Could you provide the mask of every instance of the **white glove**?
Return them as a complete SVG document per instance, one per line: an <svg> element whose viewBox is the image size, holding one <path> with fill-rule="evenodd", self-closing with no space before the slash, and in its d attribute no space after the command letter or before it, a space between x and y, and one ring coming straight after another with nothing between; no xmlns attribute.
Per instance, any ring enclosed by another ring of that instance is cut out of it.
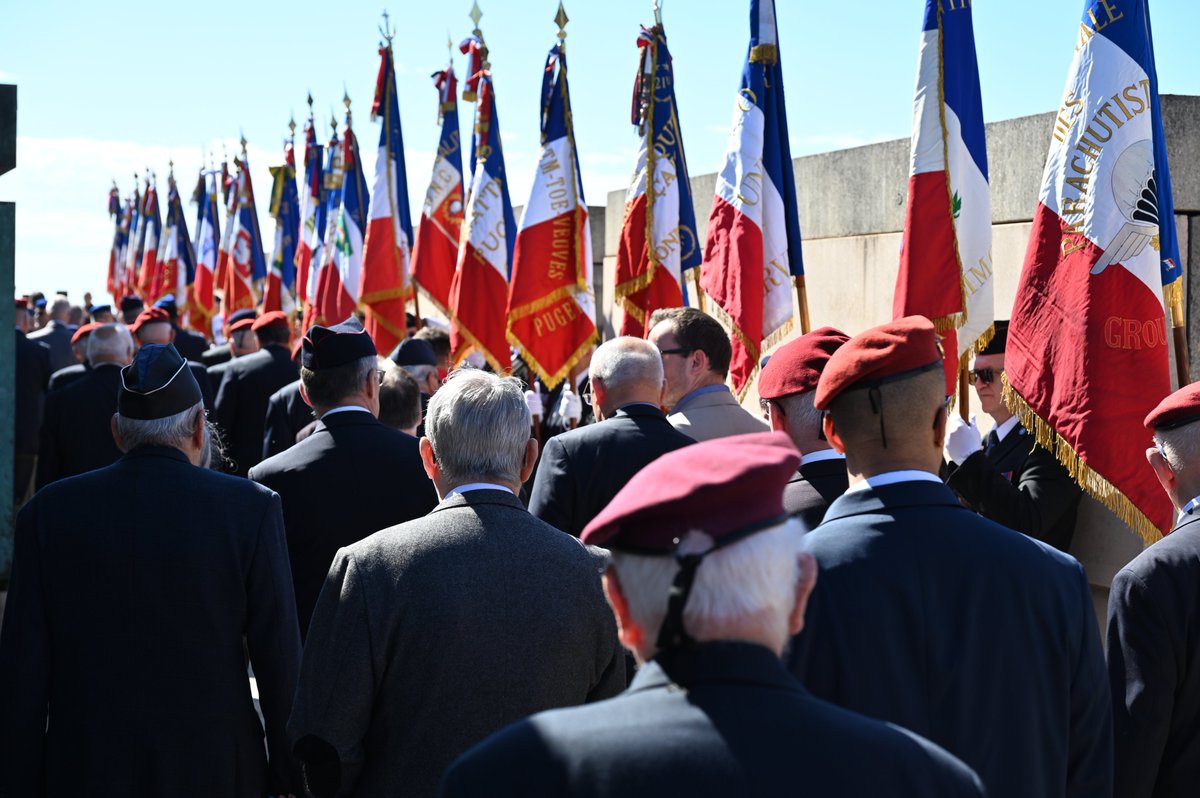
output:
<svg viewBox="0 0 1200 798"><path fill-rule="evenodd" d="M470 366L474 368L481 369L486 365L486 360L483 354L477 351L471 351L465 358L465 362Z"/></svg>
<svg viewBox="0 0 1200 798"><path fill-rule="evenodd" d="M945 456L957 465L961 465L968 457L982 448L982 439L976 423L974 414L971 415L969 422L964 422L958 412L952 412L947 424L947 433L944 448Z"/></svg>
<svg viewBox="0 0 1200 798"><path fill-rule="evenodd" d="M528 389L525 393L526 402L531 416L538 417L542 417L544 409L542 397L538 392Z"/></svg>
<svg viewBox="0 0 1200 798"><path fill-rule="evenodd" d="M582 414L582 398L568 386L563 390L559 404L558 411L559 415L568 422L573 421L577 423L581 420Z"/></svg>

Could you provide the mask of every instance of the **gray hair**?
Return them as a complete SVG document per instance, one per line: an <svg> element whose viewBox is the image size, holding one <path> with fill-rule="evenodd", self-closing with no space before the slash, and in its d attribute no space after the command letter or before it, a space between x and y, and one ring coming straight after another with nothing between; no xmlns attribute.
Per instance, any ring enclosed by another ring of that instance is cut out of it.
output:
<svg viewBox="0 0 1200 798"><path fill-rule="evenodd" d="M1178 474L1194 469L1200 470L1200 422L1166 430L1156 430L1153 437L1160 447L1171 469Z"/></svg>
<svg viewBox="0 0 1200 798"><path fill-rule="evenodd" d="M122 443L122 449L125 453L144 446L164 446L182 449L193 433L198 415L203 417L204 411L202 402L173 415L157 419L134 419L117 414L117 427Z"/></svg>
<svg viewBox="0 0 1200 798"><path fill-rule="evenodd" d="M789 520L707 555L697 570L694 584L684 609L684 625L689 634L698 639L722 639L742 629L749 635L759 636L765 633L787 639L789 615L794 605L799 577L799 555L805 550L804 527L798 520ZM679 565L674 557L652 556L613 550L612 565L617 574L632 617L646 631L649 640L655 640L666 613L668 599ZM712 547L712 537L694 530L683 537L678 547L679 554L703 552Z"/></svg>
<svg viewBox="0 0 1200 798"><path fill-rule="evenodd" d="M592 379L603 383L609 390L644 384L661 387L664 378L662 359L657 347L643 339L630 336L619 336L600 345L593 354L589 369L589 373Z"/></svg>
<svg viewBox="0 0 1200 798"><path fill-rule="evenodd" d="M523 383L514 377L502 377L477 369L465 368L454 371L429 402L425 427L436 460L446 481L454 486L476 481L518 483L528 441L531 437L531 416L525 399Z"/></svg>
<svg viewBox="0 0 1200 798"><path fill-rule="evenodd" d="M416 364L414 365L397 366L405 371L419 383L423 385L427 381L429 376L437 373L437 366L426 364Z"/></svg>
<svg viewBox="0 0 1200 798"><path fill-rule="evenodd" d="M115 323L107 323L93 330L87 337L86 358L90 363L103 362L118 362L122 365L127 365L130 360L134 346L131 334L124 325Z"/></svg>
<svg viewBox="0 0 1200 798"><path fill-rule="evenodd" d="M807 434L816 437L822 430L824 412L814 408L815 390L779 397L770 401L779 405L788 419L789 426L799 434Z"/></svg>
<svg viewBox="0 0 1200 798"><path fill-rule="evenodd" d="M369 376L373 379L377 366L377 355L367 355L335 367L318 370L312 370L304 366L300 368L300 379L310 401L316 406L328 408L361 393Z"/></svg>

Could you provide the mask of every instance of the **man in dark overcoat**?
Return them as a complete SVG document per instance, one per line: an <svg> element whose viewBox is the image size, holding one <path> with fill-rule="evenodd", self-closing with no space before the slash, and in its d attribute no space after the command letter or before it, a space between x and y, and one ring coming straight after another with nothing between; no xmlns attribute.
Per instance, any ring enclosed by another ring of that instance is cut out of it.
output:
<svg viewBox="0 0 1200 798"><path fill-rule="evenodd" d="M625 694L599 704L540 713L495 735L459 759L445 775L445 796L582 796L632 798L673 795L720 796L837 795L862 796L982 796L978 776L948 753L918 736L815 699L786 670L779 658L789 636L803 625L805 603L817 577L815 559L804 551L804 526L783 511L782 490L799 463L799 455L782 433L764 433L721 438L665 454L640 472L586 528L582 540L613 550L604 583L624 642L644 664Z"/></svg>
<svg viewBox="0 0 1200 798"><path fill-rule="evenodd" d="M420 443L423 464L443 500L428 516L381 531L338 552L312 615L289 732L304 766L306 787L312 795L369 798L435 795L440 775L456 756L501 727L537 711L611 697L625 687L625 659L600 584L600 559L578 541L530 515L515 495L536 460L537 447L520 381L473 369L455 371L430 402L425 436ZM347 501L386 502L388 497L355 492Z"/></svg>
<svg viewBox="0 0 1200 798"><path fill-rule="evenodd" d="M33 321L26 298L16 298L15 303L14 384L14 413L10 422L14 427L13 450L13 487L14 509L19 509L33 487L44 415L44 405L48 382L51 375L49 346L29 339L26 334Z"/></svg>
<svg viewBox="0 0 1200 798"><path fill-rule="evenodd" d="M302 641L306 635L313 608L337 551L379 530L426 515L438 502L438 495L423 468L416 438L385 426L378 420L380 387L376 348L357 318L353 316L333 327L314 326L303 336L301 358L301 391L320 419L311 436L250 469L249 477L281 495ZM339 501L320 501L322 494L340 495Z"/></svg>
<svg viewBox="0 0 1200 798"><path fill-rule="evenodd" d="M978 772L990 795L1030 798L1105 796L1112 794L1112 726L1111 705L1090 588L1083 567L1069 555L972 513L938 477L946 424L945 384L940 346L931 321L915 315L872 328L852 338L833 354L820 377L814 407L827 412L823 428L830 443L846 454L851 487L829 507L822 525L807 537L822 575L809 603L806 626L793 643L790 661L793 672L817 695L845 707L910 729L945 747Z"/></svg>
<svg viewBox="0 0 1200 798"><path fill-rule="evenodd" d="M591 359L592 403L601 422L567 431L546 441L531 492L530 513L576 537L636 473L661 455L695 442L673 427L658 406L663 384L663 363L656 347L643 339L622 336L601 344Z"/></svg>
<svg viewBox="0 0 1200 798"><path fill-rule="evenodd" d="M122 372L118 408L110 426L124 455L113 465L48 485L25 506L17 517L13 569L0 639L0 794L11 796L174 796L255 798L299 792L284 733L298 670L300 648L279 500L269 489L203 468L211 446L199 388L185 362L171 346L146 345ZM266 730L256 711L246 664L248 651ZM119 522L96 524L99 515Z"/></svg>

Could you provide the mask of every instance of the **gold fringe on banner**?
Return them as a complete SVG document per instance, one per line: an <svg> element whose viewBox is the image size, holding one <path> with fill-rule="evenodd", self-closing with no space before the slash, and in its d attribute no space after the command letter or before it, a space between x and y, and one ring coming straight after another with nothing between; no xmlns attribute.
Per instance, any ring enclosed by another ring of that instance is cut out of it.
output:
<svg viewBox="0 0 1200 798"><path fill-rule="evenodd" d="M734 394L740 404L748 394L751 385L755 384L760 372L760 364L762 352L770 349L783 341L790 333L794 326L794 318L789 318L787 322L761 342L753 342L739 326L735 324L731 316L716 302L709 296L708 308L705 312L714 318L734 335L751 355L754 365L745 383L740 390L734 389Z"/></svg>
<svg viewBox="0 0 1200 798"><path fill-rule="evenodd" d="M752 47L749 56L749 62L753 64L762 64L773 65L777 63L778 59L776 46L773 44L762 44Z"/></svg>
<svg viewBox="0 0 1200 798"><path fill-rule="evenodd" d="M1125 524L1135 531L1147 546L1163 538L1162 533L1139 508L1114 485L1087 465L1068 441L1034 411L1009 383L1006 375L1001 371L1002 398L1008 408L1017 415L1022 425L1034 436L1037 443L1052 453L1067 469L1072 478L1090 495L1104 505Z"/></svg>

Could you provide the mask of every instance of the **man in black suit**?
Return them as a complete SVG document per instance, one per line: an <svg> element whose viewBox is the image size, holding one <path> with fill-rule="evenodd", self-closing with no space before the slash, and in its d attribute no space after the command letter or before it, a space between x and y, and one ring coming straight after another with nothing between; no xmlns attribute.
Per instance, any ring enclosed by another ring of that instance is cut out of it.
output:
<svg viewBox="0 0 1200 798"><path fill-rule="evenodd" d="M1176 796L1193 794L1200 783L1200 621L1195 610L1200 604L1200 383L1192 383L1166 398L1144 420L1155 442L1145 455L1180 516L1171 534L1147 548L1113 578L1108 605L1108 663L1114 712L1116 796Z"/></svg>
<svg viewBox="0 0 1200 798"><path fill-rule="evenodd" d="M946 450L949 460L947 483L973 509L991 520L1045 542L1063 551L1069 551L1082 490L1052 453L1037 444L1002 400L1000 376L1003 372L1007 333L1007 321L997 321L995 336L987 347L976 357L972 376L975 390L983 410L994 419L995 425L982 449L978 430L955 415L948 425Z"/></svg>
<svg viewBox="0 0 1200 798"><path fill-rule="evenodd" d="M71 347L71 340L74 330L68 323L71 307L69 300L64 296L59 295L48 306L49 321L45 326L35 332L29 333L28 338L46 344L50 351L52 373L77 363Z"/></svg>
<svg viewBox="0 0 1200 798"><path fill-rule="evenodd" d="M257 316L250 310L250 315L230 324L228 330L229 335L228 342L223 346L228 357L212 365L206 365L207 372L211 381L219 387L229 363L234 359L254 353L259 349L258 340L252 328Z"/></svg>
<svg viewBox="0 0 1200 798"><path fill-rule="evenodd" d="M176 339L176 329L171 325L168 313L163 308L154 307L143 310L128 329L133 335L135 344L140 347L147 344L164 345L173 344ZM208 376L207 371L201 363L187 358L188 367L201 389L205 408L208 412L214 408L215 392L213 385Z"/></svg>
<svg viewBox="0 0 1200 798"><path fill-rule="evenodd" d="M832 354L849 339L846 334L832 327L824 327L797 338L776 350L762 370L758 384L758 393L773 430L786 433L802 456L799 469L789 482L784 493L784 506L789 514L801 518L810 530L820 524L830 504L845 492L848 482L844 455L831 447L823 433L823 413L814 408L813 400L821 372Z"/></svg>
<svg viewBox="0 0 1200 798"><path fill-rule="evenodd" d="M91 332L101 326L101 323L89 322L78 327L71 337L71 344L74 356L78 362L52 373L48 387L48 391L55 391L81 378L87 374L91 367L87 355L88 340Z"/></svg>
<svg viewBox="0 0 1200 798"><path fill-rule="evenodd" d="M543 712L497 733L459 759L448 771L442 786L444 796L620 796L705 795L981 796L983 792L976 775L948 753L920 737L815 699L784 668L780 658L789 636L802 628L806 602L816 580L816 562L804 549L804 526L784 513L782 489L799 464L799 456L784 434L765 433L721 438L666 454L641 471L587 527L582 541L611 548L613 557L603 580L625 644L644 664L625 694L591 706Z"/></svg>
<svg viewBox="0 0 1200 798"><path fill-rule="evenodd" d="M272 311L256 319L252 326L260 347L259 351L232 361L227 367L216 398L216 419L225 437L228 457L233 461L232 472L242 476L262 459L265 421L268 402L273 393L297 379L299 368L292 358L288 347L291 335L289 318L280 311Z"/></svg>
<svg viewBox="0 0 1200 798"><path fill-rule="evenodd" d="M178 309L175 294L166 294L154 303L154 307L165 310L168 314L171 326L175 334L173 343L178 352L187 360L195 362L202 362L202 357L208 347L207 339L202 335L180 327L178 323Z"/></svg>
<svg viewBox="0 0 1200 798"><path fill-rule="evenodd" d="M109 427L125 454L116 464L47 486L26 505L17 517L13 568L0 640L0 794L12 796L57 795L260 796L299 792L285 737L285 723L296 681L300 650L279 499L268 489L203 468L210 443L198 386L182 358L169 346L147 345L121 374L117 412ZM247 650L256 677L267 742L252 697L245 658ZM100 515L120 523L94 523Z"/></svg>
<svg viewBox="0 0 1200 798"><path fill-rule="evenodd" d="M1112 795L1112 725L1111 705L1089 585L1083 567L1069 555L972 513L937 477L947 421L941 351L933 325L924 317L910 316L864 331L833 353L820 378L813 406L827 412L823 429L830 443L846 454L851 487L831 505L821 526L806 537L822 571L810 601L804 631L794 640L790 668L814 694L855 711L903 726L942 745L977 771L991 795L1034 798Z"/></svg>
<svg viewBox="0 0 1200 798"><path fill-rule="evenodd" d="M420 441L422 462L443 501L427 516L377 533L338 552L312 614L289 731L304 765L306 789L314 796L433 796L442 773L455 757L500 727L540 710L612 697L625 686L624 656L600 585L598 556L575 540L530 515L514 494L533 467L538 445L530 436L531 421L519 381L474 369L459 369L430 401L427 436ZM367 504L389 498L355 491L350 500Z"/></svg>
<svg viewBox="0 0 1200 798"><path fill-rule="evenodd" d="M135 295L126 295L120 300L119 305L121 320L125 325L132 325L140 314L144 309L144 303L141 298Z"/></svg>
<svg viewBox="0 0 1200 798"><path fill-rule="evenodd" d="M252 336L247 340L243 340L237 352L228 337L229 333L238 322L248 319L252 322L257 318L257 311L253 308L244 308L236 311L226 320L224 320L222 329L225 336L219 343L214 343L202 353L200 360L210 371L210 375L217 373L213 371L213 367L227 362L237 356L257 351L256 339ZM219 386L219 377L215 383Z"/></svg>
<svg viewBox="0 0 1200 798"><path fill-rule="evenodd" d="M378 419L380 394L375 345L356 317L352 316L334 327L313 326L303 338L301 357L301 392L319 420L313 433L298 444L250 469L249 478L279 493L281 498L302 641L306 637L312 610L336 552L378 530L423 516L436 506L438 497L422 466L416 438L383 425ZM320 501L323 492L336 491L340 482L345 484L345 495L355 494L371 498L363 502Z"/></svg>
<svg viewBox="0 0 1200 798"><path fill-rule="evenodd" d="M44 405L48 382L51 373L49 346L28 339L26 334L33 321L26 299L16 299L15 303L14 396L14 415L11 422L14 426L13 465L13 486L14 510L19 509L33 486L44 416Z"/></svg>
<svg viewBox="0 0 1200 798"><path fill-rule="evenodd" d="M295 380L276 391L269 399L264 431L263 448L263 460L287 450L297 442L299 432L315 421L312 409L303 399L300 389L300 380Z"/></svg>
<svg viewBox="0 0 1200 798"><path fill-rule="evenodd" d="M600 422L551 437L545 444L531 493L529 512L557 528L578 537L586 526L637 472L664 453L692 444L693 440L672 426L657 404L663 388L663 365L656 347L642 339L625 336L608 341L598 348L591 359L592 403Z"/></svg>
<svg viewBox="0 0 1200 798"><path fill-rule="evenodd" d="M111 324L98 327L89 337L89 359L93 365L84 377L48 394L37 469L37 486L39 490L52 482L111 464L121 455L111 433L111 419L117 408L121 369L133 360L134 344L128 331L123 325Z"/></svg>

